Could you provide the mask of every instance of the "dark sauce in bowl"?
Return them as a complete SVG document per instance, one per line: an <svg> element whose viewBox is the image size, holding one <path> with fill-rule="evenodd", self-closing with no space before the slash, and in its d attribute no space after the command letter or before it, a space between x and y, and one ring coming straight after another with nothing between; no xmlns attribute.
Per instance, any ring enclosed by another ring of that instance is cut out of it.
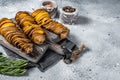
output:
<svg viewBox="0 0 120 80"><path fill-rule="evenodd" d="M77 11L76 10L76 9L70 6L65 6L64 8L63 6L63 11L70 13Z"/></svg>

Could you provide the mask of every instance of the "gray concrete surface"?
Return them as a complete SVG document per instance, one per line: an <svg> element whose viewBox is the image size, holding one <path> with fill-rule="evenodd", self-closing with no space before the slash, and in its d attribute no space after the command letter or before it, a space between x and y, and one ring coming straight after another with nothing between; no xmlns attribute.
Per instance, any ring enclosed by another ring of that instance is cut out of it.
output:
<svg viewBox="0 0 120 80"><path fill-rule="evenodd" d="M79 45L80 41L84 41L87 46L90 50L82 55L78 60L73 63L69 65L67 65L61 61L53 67L43 73L41 72L36 68L29 70L28 75L21 77L16 77L0 75L0 80L120 80L120 34L119 36L120 30L120 0L63 0L63 5L73 5L78 7L79 9L79 17L78 24L74 25L66 25L71 31L71 37L75 43ZM32 11L32 8L36 9L39 8L39 4L41 0L0 0L0 18L5 17L12 18L14 17L16 12L20 10L23 10ZM1 47L0 46L0 50L4 52L3 48Z"/></svg>

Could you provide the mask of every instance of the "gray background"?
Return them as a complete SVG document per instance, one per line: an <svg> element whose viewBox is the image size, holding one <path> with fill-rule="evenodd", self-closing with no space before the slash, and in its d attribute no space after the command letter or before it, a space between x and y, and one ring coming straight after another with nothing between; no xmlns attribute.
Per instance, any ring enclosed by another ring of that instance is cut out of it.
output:
<svg viewBox="0 0 120 80"><path fill-rule="evenodd" d="M63 5L73 5L78 7L79 11L79 19L77 24L75 25L66 25L71 31L70 36L75 43L79 45L81 41L84 41L87 46L90 50L82 55L78 60L73 63L69 65L66 65L62 60L57 64L53 67L43 73L41 72L36 68L29 70L27 75L22 77L16 77L0 75L0 80L120 80L120 34L119 36L120 30L120 0L63 0ZM0 18L6 17L10 18L14 17L17 11L23 10L32 11L32 8L36 9L40 7L39 3L40 3L41 0L0 0ZM0 50L5 53L5 52L1 46ZM60 0L55 0L59 3Z"/></svg>

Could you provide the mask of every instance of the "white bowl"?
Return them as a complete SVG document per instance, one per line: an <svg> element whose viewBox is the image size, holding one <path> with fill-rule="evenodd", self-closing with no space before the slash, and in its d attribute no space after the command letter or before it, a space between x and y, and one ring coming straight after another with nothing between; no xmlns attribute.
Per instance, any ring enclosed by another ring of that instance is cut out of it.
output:
<svg viewBox="0 0 120 80"><path fill-rule="evenodd" d="M54 18L56 16L58 9L57 11L58 7L58 6L56 2L52 0L45 0L41 1L41 5L40 3L41 8L42 8L49 12L52 18ZM49 9L48 9L44 6L43 5L44 2L48 1L49 1L53 3L53 8Z"/></svg>

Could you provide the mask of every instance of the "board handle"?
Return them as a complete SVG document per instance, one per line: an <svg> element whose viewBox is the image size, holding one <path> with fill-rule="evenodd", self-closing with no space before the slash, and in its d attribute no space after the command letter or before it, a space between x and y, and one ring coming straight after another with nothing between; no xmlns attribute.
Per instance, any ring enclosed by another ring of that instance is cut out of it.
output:
<svg viewBox="0 0 120 80"><path fill-rule="evenodd" d="M84 43L85 42L82 42L80 47L72 52L72 56L71 56L70 60L75 61L79 56L86 47Z"/></svg>

